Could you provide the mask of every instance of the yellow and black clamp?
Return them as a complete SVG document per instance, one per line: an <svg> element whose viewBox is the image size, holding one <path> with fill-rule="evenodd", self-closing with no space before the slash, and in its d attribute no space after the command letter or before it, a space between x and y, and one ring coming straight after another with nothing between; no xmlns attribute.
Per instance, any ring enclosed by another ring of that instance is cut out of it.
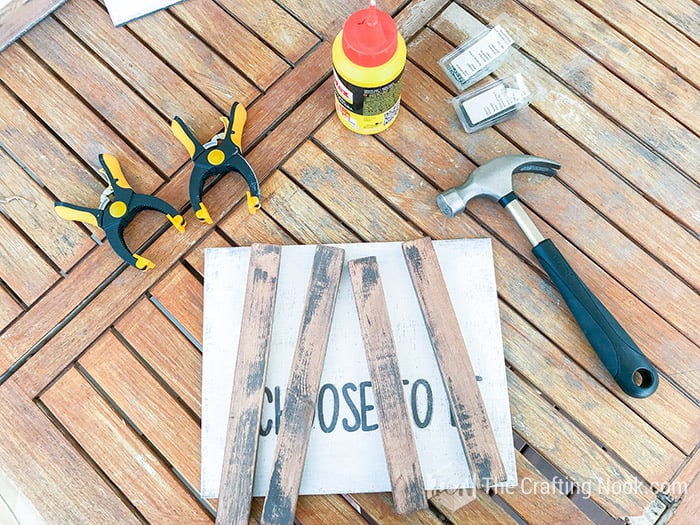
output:
<svg viewBox="0 0 700 525"><path fill-rule="evenodd" d="M185 222L183 218L175 208L163 200L154 196L134 192L126 180L117 159L113 155L101 154L98 159L103 168L103 172L107 179L108 186L102 194L99 208L89 208L62 202L55 202L55 210L62 219L78 221L102 228L105 232L108 241L116 253L125 261L136 268L142 270L149 270L155 266L153 262L128 250L123 237L124 230L139 212L146 210L154 210L165 214L178 231L184 232Z"/></svg>
<svg viewBox="0 0 700 525"><path fill-rule="evenodd" d="M241 148L242 131L248 114L244 106L236 102L232 106L229 117L219 117L224 125L224 131L216 135L207 144L201 144L185 123L177 115L172 121L171 128L175 136L186 148L194 163L193 169L190 177L189 190L190 200L196 216L200 221L211 224L212 220L208 211L202 201L202 194L205 181L209 177L234 171L238 172L245 180L249 188L246 194L248 207L251 214L261 207L261 195L258 181L254 171L242 155Z"/></svg>

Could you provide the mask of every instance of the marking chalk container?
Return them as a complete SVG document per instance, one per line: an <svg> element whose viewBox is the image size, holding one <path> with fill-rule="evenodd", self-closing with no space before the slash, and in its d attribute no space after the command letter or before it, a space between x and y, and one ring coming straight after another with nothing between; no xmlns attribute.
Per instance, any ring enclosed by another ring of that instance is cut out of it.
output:
<svg viewBox="0 0 700 525"><path fill-rule="evenodd" d="M345 126L357 133L366 135L378 133L388 128L396 118L400 105L401 81L406 61L406 45L390 15L376 8L376 2L371 0L369 8L357 11L348 18L333 44L332 55L335 89L335 101L336 113Z"/></svg>

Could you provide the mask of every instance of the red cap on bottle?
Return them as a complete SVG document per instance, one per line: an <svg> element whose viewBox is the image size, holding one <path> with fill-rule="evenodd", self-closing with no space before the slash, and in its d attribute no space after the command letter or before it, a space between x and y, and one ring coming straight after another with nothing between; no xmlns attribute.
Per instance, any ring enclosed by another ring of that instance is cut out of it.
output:
<svg viewBox="0 0 700 525"><path fill-rule="evenodd" d="M398 31L395 23L389 14L376 8L373 1L369 8L357 11L348 18L343 26L342 43L343 51L350 61L364 67L375 67L387 63L393 56L397 48L397 37Z"/></svg>

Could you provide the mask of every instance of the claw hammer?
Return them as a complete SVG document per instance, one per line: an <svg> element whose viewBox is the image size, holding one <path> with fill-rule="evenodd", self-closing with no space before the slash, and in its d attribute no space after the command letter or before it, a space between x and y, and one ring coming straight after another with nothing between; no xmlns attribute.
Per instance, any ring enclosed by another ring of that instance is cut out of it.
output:
<svg viewBox="0 0 700 525"><path fill-rule="evenodd" d="M658 387L658 374L654 367L619 323L578 276L550 239L545 239L519 202L513 188L513 174L531 171L553 177L560 167L559 163L544 158L525 155L510 155L494 159L474 170L464 183L439 195L437 201L440 210L450 218L462 212L471 199L482 196L498 201L511 215L532 245L532 251L547 272L564 299L589 342L624 393L637 398L649 397Z"/></svg>

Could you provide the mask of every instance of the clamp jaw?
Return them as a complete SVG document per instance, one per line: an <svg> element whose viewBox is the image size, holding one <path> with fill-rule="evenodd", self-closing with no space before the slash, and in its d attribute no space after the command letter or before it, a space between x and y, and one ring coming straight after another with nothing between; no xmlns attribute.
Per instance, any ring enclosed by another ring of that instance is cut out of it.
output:
<svg viewBox="0 0 700 525"><path fill-rule="evenodd" d="M200 221L210 224L213 222L207 210L202 201L202 194L205 181L209 177L234 171L238 172L245 180L250 190L246 194L249 211L252 215L261 205L261 195L258 181L253 170L241 154L241 144L242 132L247 116L246 108L237 102L232 105L229 117L219 117L224 125L224 131L216 135L207 144L201 144L183 120L176 116L171 123L171 129L176 138L185 146L194 163L189 186L190 201L196 216Z"/></svg>
<svg viewBox="0 0 700 525"><path fill-rule="evenodd" d="M175 208L163 200L152 195L140 194L133 191L126 180L117 159L113 155L101 154L98 159L103 168L103 172L107 179L108 185L101 197L100 206L96 208L89 208L63 202L55 202L56 213L62 218L68 220L78 221L102 228L105 232L108 241L116 253L125 261L135 268L146 271L155 266L153 262L129 250L124 241L123 234L126 227L139 212L146 210L159 211L165 215L178 231L184 232L185 222L183 218Z"/></svg>

